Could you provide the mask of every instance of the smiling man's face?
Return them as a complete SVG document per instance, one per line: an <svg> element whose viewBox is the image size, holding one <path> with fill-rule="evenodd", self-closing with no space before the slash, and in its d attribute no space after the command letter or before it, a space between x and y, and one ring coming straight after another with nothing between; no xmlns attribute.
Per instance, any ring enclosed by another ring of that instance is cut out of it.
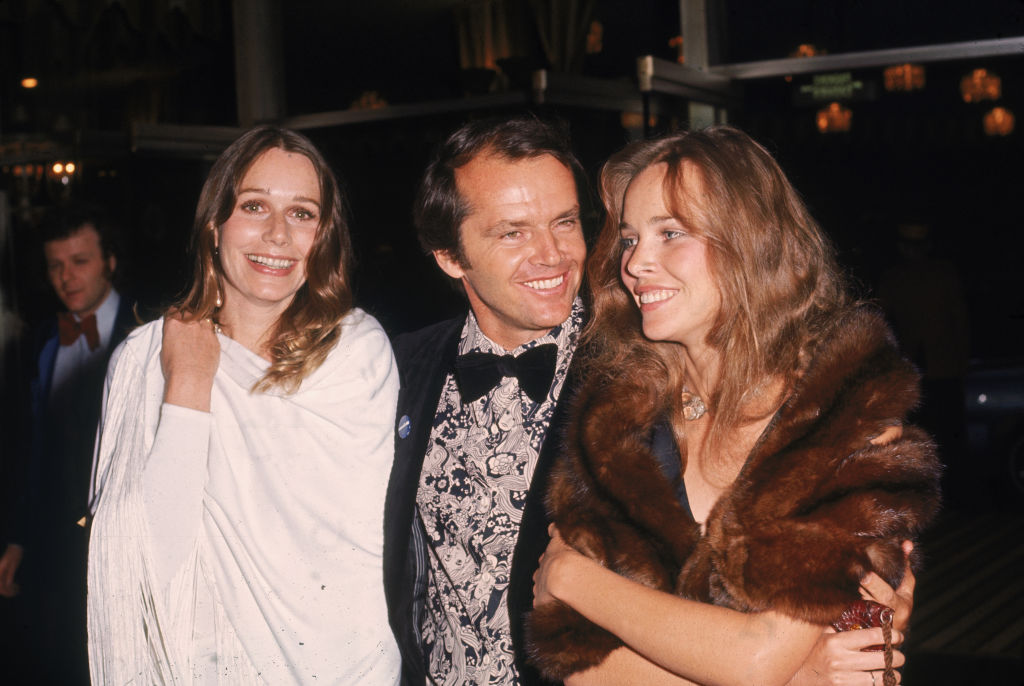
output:
<svg viewBox="0 0 1024 686"><path fill-rule="evenodd" d="M446 274L462 282L481 331L508 351L541 336L567 319L580 287L586 251L575 179L569 169L549 154L514 161L485 151L456 170L456 186L469 211L460 228L461 261L447 251L435 251L435 258Z"/></svg>

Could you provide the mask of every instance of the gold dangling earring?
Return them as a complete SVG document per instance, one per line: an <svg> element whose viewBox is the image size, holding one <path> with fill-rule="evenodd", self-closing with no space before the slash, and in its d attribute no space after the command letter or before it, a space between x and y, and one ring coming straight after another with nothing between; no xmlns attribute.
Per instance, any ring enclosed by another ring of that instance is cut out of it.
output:
<svg viewBox="0 0 1024 686"><path fill-rule="evenodd" d="M216 296L215 303L215 310L219 310L222 308L223 302L221 294L219 279L215 277ZM213 256L215 261L219 262L219 248L216 229L214 229L213 236L214 245ZM218 328L217 326L219 333L219 325Z"/></svg>
<svg viewBox="0 0 1024 686"><path fill-rule="evenodd" d="M221 334L223 330L218 320L218 314L223 304L219 283L219 280L216 284L217 292L215 302L215 309L213 314L211 315L210 320L213 325L214 332L217 334Z"/></svg>

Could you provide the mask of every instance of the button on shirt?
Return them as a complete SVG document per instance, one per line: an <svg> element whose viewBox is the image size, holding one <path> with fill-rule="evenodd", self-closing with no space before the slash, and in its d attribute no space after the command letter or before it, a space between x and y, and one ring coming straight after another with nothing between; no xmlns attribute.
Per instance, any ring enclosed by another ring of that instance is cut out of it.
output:
<svg viewBox="0 0 1024 686"><path fill-rule="evenodd" d="M425 530L428 562L426 603L421 622L427 672L439 685L488 684L504 686L518 682L506 600L513 553L531 479L578 340L583 315L581 302L577 300L568 319L549 333L510 352L514 357L540 344L555 343L558 349L555 377L544 401L533 403L514 377L504 377L496 388L470 404L463 404L453 374L448 375L440 398L420 478L417 497L418 513ZM508 352L486 337L470 312L461 335L458 353L481 352L504 354Z"/></svg>

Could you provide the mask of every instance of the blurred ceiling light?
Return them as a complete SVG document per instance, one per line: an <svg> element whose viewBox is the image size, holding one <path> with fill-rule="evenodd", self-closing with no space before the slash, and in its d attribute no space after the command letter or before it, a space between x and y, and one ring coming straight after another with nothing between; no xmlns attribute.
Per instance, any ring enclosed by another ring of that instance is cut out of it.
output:
<svg viewBox="0 0 1024 686"><path fill-rule="evenodd" d="M852 111L846 107L837 102L833 102L826 107L818 111L816 118L817 127L821 133L825 133L846 132L850 130L852 122Z"/></svg>
<svg viewBox="0 0 1024 686"><path fill-rule="evenodd" d="M61 162L57 162L52 165L52 170L55 175L63 174L64 170L64 166Z"/></svg>
<svg viewBox="0 0 1024 686"><path fill-rule="evenodd" d="M603 38L604 28L602 23L595 19L590 24L586 40L586 54L600 54L603 50Z"/></svg>
<svg viewBox="0 0 1024 686"><path fill-rule="evenodd" d="M66 173L70 174L74 173L76 169L76 165L72 162L68 162L67 164L66 162L65 169Z"/></svg>
<svg viewBox="0 0 1024 686"><path fill-rule="evenodd" d="M824 51L819 51L813 44L800 44L790 55L790 57L797 57L801 58L806 57L812 57L821 54L825 54Z"/></svg>
<svg viewBox="0 0 1024 686"><path fill-rule="evenodd" d="M925 68L921 65L909 64L888 67L883 71L886 91L910 91L923 89L925 85Z"/></svg>
<svg viewBox="0 0 1024 686"><path fill-rule="evenodd" d="M38 86L38 79L32 77L28 77L21 80L21 86L26 89L30 89L34 88Z"/></svg>
<svg viewBox="0 0 1024 686"><path fill-rule="evenodd" d="M620 122L622 127L627 130L637 130L642 129L644 121L642 113L638 112L623 111L620 115ZM654 114L650 114L648 118L648 127L654 127L657 122Z"/></svg>
<svg viewBox="0 0 1024 686"><path fill-rule="evenodd" d="M983 123L985 134L989 136L1006 136L1013 132L1015 125L1015 117L1011 111L1003 107L997 107L986 113L983 119Z"/></svg>
<svg viewBox="0 0 1024 686"><path fill-rule="evenodd" d="M387 107L389 103L386 99L382 98L378 91L364 91L350 104L350 108L354 110L368 110L381 109Z"/></svg>
<svg viewBox="0 0 1024 686"><path fill-rule="evenodd" d="M669 46L676 49L677 55L676 61L680 64L685 64L684 43L684 39L680 34L671 38L668 43Z"/></svg>
<svg viewBox="0 0 1024 686"><path fill-rule="evenodd" d="M960 88L963 99L968 103L984 100L998 100L1001 96L1001 80L999 76L990 73L985 69L975 69L961 80Z"/></svg>

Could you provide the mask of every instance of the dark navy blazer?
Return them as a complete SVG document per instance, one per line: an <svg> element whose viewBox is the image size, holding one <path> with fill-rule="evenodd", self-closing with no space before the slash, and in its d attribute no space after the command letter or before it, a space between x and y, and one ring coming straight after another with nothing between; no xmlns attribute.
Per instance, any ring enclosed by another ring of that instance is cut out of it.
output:
<svg viewBox="0 0 1024 686"><path fill-rule="evenodd" d="M94 439L101 411L103 386L108 362L113 351L137 323L132 300L122 294L109 342L103 354L91 360L87 368L77 370L74 380L61 399L51 398L51 384L59 346L56 316L35 329L30 350L35 364L29 381L21 387L30 394L31 422L25 429L30 460L26 491L15 497L23 502L15 514L8 540L24 543L29 539L48 536L52 527L70 525L87 514L88 489Z"/></svg>

